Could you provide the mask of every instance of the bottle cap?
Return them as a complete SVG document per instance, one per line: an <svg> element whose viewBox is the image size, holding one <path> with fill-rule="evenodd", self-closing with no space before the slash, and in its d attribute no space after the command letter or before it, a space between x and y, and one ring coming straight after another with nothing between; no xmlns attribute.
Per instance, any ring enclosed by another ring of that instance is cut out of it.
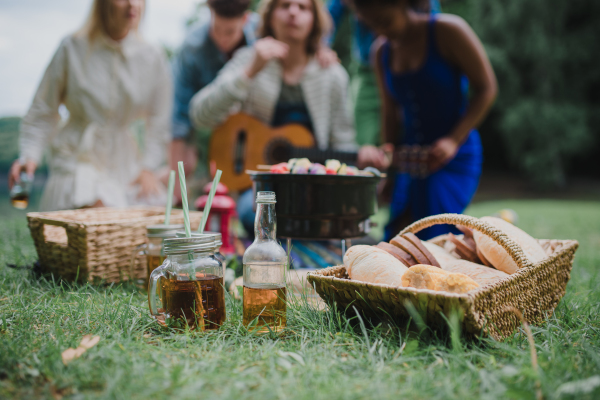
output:
<svg viewBox="0 0 600 400"><path fill-rule="evenodd" d="M261 203L274 204L276 203L276 199L275 192L267 191L258 191L257 194L256 199L256 203Z"/></svg>

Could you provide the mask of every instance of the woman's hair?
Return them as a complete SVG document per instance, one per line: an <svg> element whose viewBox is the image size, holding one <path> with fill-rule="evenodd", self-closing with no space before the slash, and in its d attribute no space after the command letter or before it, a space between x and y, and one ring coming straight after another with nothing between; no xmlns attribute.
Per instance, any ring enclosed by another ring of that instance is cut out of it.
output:
<svg viewBox="0 0 600 400"><path fill-rule="evenodd" d="M381 6L396 6L405 5L412 9L416 11L425 13L429 13L431 10L430 0L350 0L350 3L355 7L359 9L369 8Z"/></svg>
<svg viewBox="0 0 600 400"><path fill-rule="evenodd" d="M94 40L101 33L107 34L110 15L110 0L94 0L88 17L84 25L76 34L87 36L90 41ZM138 26L133 28L137 31Z"/></svg>
<svg viewBox="0 0 600 400"><path fill-rule="evenodd" d="M314 17L313 22L313 26L307 40L307 53L311 55L315 54L321 44L322 40L326 33L328 33L332 26L331 17L320 0L310 0L312 5L312 9ZM271 24L272 14L280 0L262 0L259 6L259 12L262 22L258 32L259 37L274 36L274 32Z"/></svg>

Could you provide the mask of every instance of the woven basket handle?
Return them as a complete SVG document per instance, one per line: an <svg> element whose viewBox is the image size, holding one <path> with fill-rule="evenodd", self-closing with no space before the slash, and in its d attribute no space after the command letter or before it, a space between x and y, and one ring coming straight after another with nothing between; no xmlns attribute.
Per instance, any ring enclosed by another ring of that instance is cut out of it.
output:
<svg viewBox="0 0 600 400"><path fill-rule="evenodd" d="M478 231L490 237L504 248L515 262L519 268L531 267L533 264L527 257L519 245L503 232L490 224L474 217L460 214L441 214L430 216L417 221L403 229L400 233L400 235L410 232L415 233L431 226L441 224L462 225Z"/></svg>

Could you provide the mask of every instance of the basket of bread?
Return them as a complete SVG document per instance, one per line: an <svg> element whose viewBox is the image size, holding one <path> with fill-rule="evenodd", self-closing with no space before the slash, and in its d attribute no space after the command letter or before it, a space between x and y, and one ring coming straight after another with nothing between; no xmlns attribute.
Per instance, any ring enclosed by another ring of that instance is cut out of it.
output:
<svg viewBox="0 0 600 400"><path fill-rule="evenodd" d="M430 327L446 327L451 313L459 312L463 333L471 336L482 335L501 340L511 335L520 322L513 309L518 309L529 323L540 323L551 315L565 292L578 242L573 240L537 240L510 223L495 217L476 218L457 214L441 214L422 219L408 226L389 242L382 242L375 246L358 245L350 247L344 256L344 265L324 269L308 274L308 281L327 303L337 303L338 309L347 309L353 306L363 315L378 320L393 320L398 322L417 317ZM436 224L451 224L458 227L462 235L447 234L422 242L414 233Z"/></svg>

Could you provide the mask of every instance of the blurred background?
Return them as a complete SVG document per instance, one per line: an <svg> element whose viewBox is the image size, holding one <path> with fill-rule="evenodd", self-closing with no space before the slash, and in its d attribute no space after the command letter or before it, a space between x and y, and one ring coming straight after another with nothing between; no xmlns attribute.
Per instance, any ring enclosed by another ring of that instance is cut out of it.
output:
<svg viewBox="0 0 600 400"><path fill-rule="evenodd" d="M600 199L600 41L600 2L592 0L559 0L551 2L539 0L441 0L442 11L459 15L469 22L481 39L489 55L499 81L499 95L496 103L481 129L485 160L483 177L475 201L512 198L545 198ZM18 154L18 131L20 118L27 110L45 68L62 37L76 30L87 15L92 0L1 0L0 5L0 214L13 213L7 198L7 170ZM142 31L147 40L163 47L168 55L176 51L187 31L206 11L201 0L148 0ZM351 26L348 16L335 38L334 47L345 67L349 67ZM30 211L35 210L46 174L43 166L37 174Z"/></svg>

